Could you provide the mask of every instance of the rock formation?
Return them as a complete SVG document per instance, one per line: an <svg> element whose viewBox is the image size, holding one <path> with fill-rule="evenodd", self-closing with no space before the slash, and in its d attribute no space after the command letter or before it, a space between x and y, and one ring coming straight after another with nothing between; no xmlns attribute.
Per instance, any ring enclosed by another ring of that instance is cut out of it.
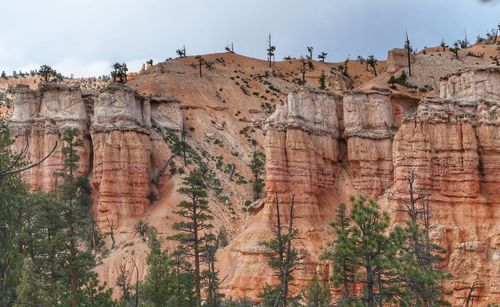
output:
<svg viewBox="0 0 500 307"><path fill-rule="evenodd" d="M463 304L470 286L475 281L482 286L474 291L480 302L495 302L500 300L499 255L499 222L495 207L499 200L500 130L500 68L482 68L462 71L441 80L439 98L425 98L418 103L412 98L382 90L353 91L340 95L306 90L289 94L288 98L266 122L266 185L267 199L261 211L256 214L246 228L221 254L220 259L225 265L223 272L228 275L228 293L253 297L264 284L273 282L271 278L266 278L266 260L262 255L262 247L257 243L268 239L273 212L273 201L276 196L285 209L289 204L291 196L295 194L297 213L301 218L297 223L302 239L296 244L305 257L304 263L310 272L329 272L319 260L318 249L332 234L327 230L338 202L345 200L348 193L364 193L376 198L393 216L394 222L404 218L394 213L401 199L408 197L406 177L412 169L418 173L416 189L430 193L428 200L432 211L433 237L448 250L448 256L443 264L453 277L448 288L451 292L450 300L457 304ZM297 274L297 284L306 284L308 276L304 271ZM382 194L393 191L395 196L388 200Z"/></svg>
<svg viewBox="0 0 500 307"><path fill-rule="evenodd" d="M15 139L15 149L19 151L27 146L27 159L34 162L38 161L48 154L57 143L56 151L41 165L22 174L33 190L41 189L47 191L53 190L57 183L53 173L61 169L63 164L62 147L62 134L67 128L74 127L79 128L85 146L81 151L80 174L91 174L97 220L102 227L107 227L107 219L113 219L118 226L122 219L142 216L150 202L150 193L151 173L155 165L161 165L162 161L152 161L152 159L166 159L162 153L152 153L152 148L159 149L151 143L161 139L160 133L163 128L179 132L183 124L178 101L168 97L154 97L141 95L127 87L119 85L112 85L98 92L82 94L79 87L54 84L42 84L37 91L24 86L18 86L10 89L14 104L14 112L9 121L9 126Z"/></svg>

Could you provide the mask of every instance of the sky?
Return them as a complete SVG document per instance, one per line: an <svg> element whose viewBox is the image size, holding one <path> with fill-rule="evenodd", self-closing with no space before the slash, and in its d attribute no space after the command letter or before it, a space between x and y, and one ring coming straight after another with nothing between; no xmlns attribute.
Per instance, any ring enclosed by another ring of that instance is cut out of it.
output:
<svg viewBox="0 0 500 307"><path fill-rule="evenodd" d="M463 39L466 32L472 42L478 34L484 36L486 32L500 23L500 1L460 0L239 0L0 0L0 71L5 70L9 75L14 70L28 71L46 63L67 76L95 76L109 73L113 62L127 62L130 71L136 71L147 59L153 59L155 63L175 56L175 50L185 45L188 55L223 52L226 45L233 43L236 53L258 58L264 58L268 35L272 33L273 43L276 47L276 60L286 56L299 57L306 54L306 46L313 46L316 54L322 51L328 52L327 61L343 61L348 55L352 58L373 54L380 59L386 59L388 49L402 46L407 30L414 47L421 50L424 46L439 45L442 38L450 44L458 39Z"/></svg>

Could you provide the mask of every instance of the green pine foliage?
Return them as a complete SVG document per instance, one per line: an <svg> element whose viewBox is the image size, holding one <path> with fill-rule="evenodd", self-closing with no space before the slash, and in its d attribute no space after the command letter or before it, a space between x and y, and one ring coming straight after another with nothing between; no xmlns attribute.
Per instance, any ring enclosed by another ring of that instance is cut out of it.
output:
<svg viewBox="0 0 500 307"><path fill-rule="evenodd" d="M177 191L186 196L187 200L181 201L178 206L179 210L174 213L183 218L183 221L175 223L173 228L179 232L169 239L177 241L185 253L184 257L188 257L193 259L194 267L194 276L195 288L196 306L201 306L201 294L203 278L201 269L202 263L206 258L205 242L215 240L215 236L211 232L213 226L210 222L213 218L210 211L207 199L207 186L203 177L203 172L200 170L193 170L188 177L183 178L183 186Z"/></svg>
<svg viewBox="0 0 500 307"><path fill-rule="evenodd" d="M319 89L321 90L325 90L326 88L326 76L323 70L319 78Z"/></svg>
<svg viewBox="0 0 500 307"><path fill-rule="evenodd" d="M337 214L337 221L332 226L338 238L331 244L324 257L333 261L333 271L332 280L335 286L341 289L342 299L338 304L342 306L349 306L353 304L362 304L369 307L393 303L397 302L400 294L397 282L396 271L393 265L398 251L396 242L390 234L386 234L390 222L387 213L381 211L378 205L375 201L364 196L356 198L351 196L352 210L348 217L345 210L345 205L341 205ZM363 289L362 293L355 292L353 287L357 284L362 285Z"/></svg>
<svg viewBox="0 0 500 307"><path fill-rule="evenodd" d="M252 154L251 159L249 166L253 176L252 182L253 195L254 201L258 200L262 195L264 188L264 180L262 177L265 171L264 167L265 165L265 156L262 152L254 150Z"/></svg>
<svg viewBox="0 0 500 307"><path fill-rule="evenodd" d="M189 262L183 261L180 257L180 253L169 254L167 251L162 249L162 241L158 238L156 229L153 227L148 228L148 241L149 251L146 260L148 268L148 273L145 278L142 285L141 290L143 301L147 306L151 306L160 307L165 305L170 306L189 307L195 303L194 294L194 280L191 272L192 270Z"/></svg>
<svg viewBox="0 0 500 307"><path fill-rule="evenodd" d="M304 306L313 307L327 307L331 306L331 302L330 287L327 283L321 281L317 274L309 284L305 290L304 295L303 293L304 299Z"/></svg>
<svg viewBox="0 0 500 307"><path fill-rule="evenodd" d="M280 211L280 206L277 194L274 199L275 211L275 217L272 227L272 232L273 238L269 241L260 242L267 250L264 255L268 258L268 265L274 271L274 275L278 277L280 283L276 286L272 286L266 285L260 295L263 301L263 306L273 306L286 307L297 302L299 297L291 292L291 288L294 277L294 272L299 269L300 265L301 256L294 245L294 241L297 240L298 233L298 229L293 225L296 217L294 211L294 194L289 208L288 217L288 221L283 221Z"/></svg>

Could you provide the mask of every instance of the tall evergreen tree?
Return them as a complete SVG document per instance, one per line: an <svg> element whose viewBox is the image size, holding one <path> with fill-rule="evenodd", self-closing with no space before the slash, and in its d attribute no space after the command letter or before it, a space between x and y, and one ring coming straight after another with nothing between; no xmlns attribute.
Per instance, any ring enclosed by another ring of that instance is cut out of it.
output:
<svg viewBox="0 0 500 307"><path fill-rule="evenodd" d="M305 291L304 296L304 300L305 306L310 307L327 307L331 306L331 300L330 291L329 287L327 283L323 283L319 278L320 277L316 275L312 281L310 282Z"/></svg>
<svg viewBox="0 0 500 307"><path fill-rule="evenodd" d="M299 70L301 74L302 78L301 79L301 84L304 85L306 84L306 78L305 80L306 74L309 70L310 71L314 70L314 65L310 59L304 59L302 56L300 59L300 63Z"/></svg>
<svg viewBox="0 0 500 307"><path fill-rule="evenodd" d="M210 212L207 198L206 186L201 170L193 170L188 177L183 178L183 186L178 191L189 199L181 201L178 206L180 209L175 213L185 220L175 223L173 228L179 232L170 239L178 241L188 256L193 258L194 266L195 295L196 299L196 306L201 306L201 299L202 277L201 265L205 254L204 242L207 240L214 240L213 235L208 232L214 227L210 222L213 218Z"/></svg>
<svg viewBox="0 0 500 307"><path fill-rule="evenodd" d="M400 231L400 236L404 242L399 257L399 266L402 283L405 290L404 294L407 304L417 306L437 306L446 304L443 298L443 282L450 277L437 266L443 260L442 256L445 250L434 243L430 237L429 232L431 228L430 219L430 207L427 201L427 193L423 192L417 193L415 189L415 181L418 174L414 171L410 171L406 179L408 184L408 198L403 200L402 209L398 210L407 216L407 219L401 228L396 228L396 231Z"/></svg>
<svg viewBox="0 0 500 307"><path fill-rule="evenodd" d="M333 279L335 286L342 286L343 298L338 304L344 306L349 306L353 304L361 304L367 307L381 306L398 301L400 294L397 284L396 272L393 263L398 250L397 240L391 235L387 235L386 231L389 225L389 218L386 212L381 212L377 203L371 199L367 199L364 195L357 198L353 197L349 198L353 207L348 219L344 211L346 206L341 206L337 217L337 221L333 226L339 237L330 245L332 249L325 254L325 258L334 261ZM361 284L363 288L361 296L351 289L353 284ZM344 267L348 271L343 271Z"/></svg>
<svg viewBox="0 0 500 307"><path fill-rule="evenodd" d="M277 194L274 199L275 211L275 217L272 229L273 239L260 243L268 249L265 254L268 259L268 264L274 271L274 275L278 277L279 283L278 287L273 287L266 285L261 294L264 302L264 306L272 306L287 307L291 303L296 301L297 297L293 295L290 290L291 283L293 279L293 273L299 268L299 264L301 257L298 251L294 246L294 241L297 240L298 230L294 225L296 217L294 210L294 194L292 197L288 215L288 222L284 222L280 212L280 206Z"/></svg>
<svg viewBox="0 0 500 307"><path fill-rule="evenodd" d="M85 240L88 236L88 225L92 223L89 213L92 202L90 185L86 176L78 174L80 156L78 151L83 145L82 139L78 138L79 132L77 128L69 128L63 134L64 145L62 151L64 158L64 166L62 171L56 173L57 177L62 178L63 182L57 188L58 209L61 217L62 226L58 233L61 250L55 256L60 259L59 268L60 284L63 288L63 300L73 307L89 304L97 300L101 301L109 298L109 291L104 291L104 286L99 286L96 275L92 270L95 265L95 258Z"/></svg>
<svg viewBox="0 0 500 307"><path fill-rule="evenodd" d="M261 151L254 150L252 153L251 160L249 166L253 176L252 182L253 196L254 201L258 200L261 196L263 191L264 185L264 181L262 177L264 173L265 160L265 156Z"/></svg>
<svg viewBox="0 0 500 307"><path fill-rule="evenodd" d="M16 169L22 165L21 156L13 153L10 148L12 143L8 129L4 125L0 120L0 174L8 174L0 177L0 306L11 306L12 301L15 297L15 288L18 282L22 260L19 249L22 239L23 226L27 221L31 213L31 209L29 197L29 193L19 177L19 173L9 173L12 169Z"/></svg>
<svg viewBox="0 0 500 307"><path fill-rule="evenodd" d="M407 54L407 58L409 74L410 78L412 76L411 63L411 55L413 51L408 35L407 31L406 34L406 39L404 45L405 50L406 48Z"/></svg>

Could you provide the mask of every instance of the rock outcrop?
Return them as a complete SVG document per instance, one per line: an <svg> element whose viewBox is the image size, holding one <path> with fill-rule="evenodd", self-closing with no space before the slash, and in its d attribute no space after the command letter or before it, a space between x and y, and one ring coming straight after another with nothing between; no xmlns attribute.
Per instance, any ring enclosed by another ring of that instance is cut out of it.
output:
<svg viewBox="0 0 500 307"><path fill-rule="evenodd" d="M82 93L79 87L55 84L41 84L38 90L32 90L25 86L18 86L10 89L14 104L14 112L9 121L9 127L15 140L15 149L19 151L27 148L27 159L33 162L37 162L50 153L56 145L55 150L44 163L23 173L24 178L32 189L53 190L57 183L57 177L52 174L62 168L64 158L61 152L63 144L62 135L67 128L78 128L85 145L81 150L80 174L90 174L93 190L96 215L100 226L106 229L108 219L113 220L115 225L119 225L123 219L142 216L150 202L151 185L151 174L155 165L161 165L162 161L151 161L164 158L161 153L152 153L152 148L159 149L151 144L161 139L158 131L165 129L177 132L182 128L182 118L178 101L168 97L154 97L139 94L130 88L119 85L111 85L98 92Z"/></svg>
<svg viewBox="0 0 500 307"><path fill-rule="evenodd" d="M500 249L498 238L500 234L498 214L499 192L500 184L498 176L500 170L500 68L483 68L485 69L466 70L441 80L439 98L421 100L415 115L405 118L394 140L394 188L398 199L405 197L407 188L405 179L409 169L418 172L417 189L428 191L432 213L432 221L435 226L434 235L444 247L448 248L447 268L453 277L451 289L453 291L452 298L457 304L463 304L470 287L475 281L482 286L474 291L480 302L498 302L500 298L500 284L498 260Z"/></svg>
<svg viewBox="0 0 500 307"><path fill-rule="evenodd" d="M451 292L450 301L459 305L464 303L470 285L474 282L482 286L474 291L480 303L500 301L499 232L498 206L500 199L499 173L500 163L500 68L482 68L462 71L441 80L439 98L423 98L418 104L414 98L381 90L353 91L341 95L307 90L289 94L288 98L266 122L266 201L262 208L219 257L226 267L223 272L228 275L227 293L254 297L264 284L273 282L272 278L267 278L266 260L259 242L270 238L269 230L273 219L275 197L279 199L282 212L286 212L293 194L297 213L301 218L296 222L302 239L296 245L305 257L304 264L308 271L297 273L297 283L307 285L308 273L321 272L327 275L328 269L320 262L317 248L332 238L328 228L338 203L346 200L348 193L364 193L378 199L385 209L392 213L394 222L400 221L403 217L394 213L401 200L408 197L407 175L411 171L417 171L416 190L428 192L432 214L432 236L449 251L443 265L453 276L448 288Z"/></svg>
<svg viewBox="0 0 500 307"><path fill-rule="evenodd" d="M53 84L47 84L39 87L37 91L31 89L27 86L20 85L10 89L10 93L13 97L14 105L14 112L9 121L9 127L15 140L14 149L19 152L26 151L26 160L35 163L47 156L54 150L47 160L39 166L30 169L23 173L23 178L33 190L40 189L51 192L57 184L58 177L53 174L63 168L62 143L62 135L67 128L77 128L80 132L85 145L80 151L80 174L85 174L89 172L90 152L90 143L87 126L88 117L85 109L85 105L79 88Z"/></svg>

